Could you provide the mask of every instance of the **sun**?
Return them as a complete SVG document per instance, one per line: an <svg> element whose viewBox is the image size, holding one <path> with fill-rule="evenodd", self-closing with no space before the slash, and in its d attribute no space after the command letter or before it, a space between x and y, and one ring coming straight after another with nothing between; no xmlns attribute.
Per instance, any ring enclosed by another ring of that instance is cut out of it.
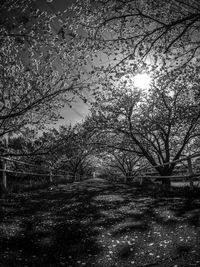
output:
<svg viewBox="0 0 200 267"><path fill-rule="evenodd" d="M146 90L149 89L151 81L151 79L150 75L149 75L146 73L140 73L142 74L138 74L132 77L133 82L134 86L140 89Z"/></svg>
<svg viewBox="0 0 200 267"><path fill-rule="evenodd" d="M137 88L141 90L146 91L150 88L151 78L149 74L145 73L140 73L135 75L131 74L127 74L122 76L119 81L119 85L120 87L124 87L128 88L132 90L134 90L134 88Z"/></svg>

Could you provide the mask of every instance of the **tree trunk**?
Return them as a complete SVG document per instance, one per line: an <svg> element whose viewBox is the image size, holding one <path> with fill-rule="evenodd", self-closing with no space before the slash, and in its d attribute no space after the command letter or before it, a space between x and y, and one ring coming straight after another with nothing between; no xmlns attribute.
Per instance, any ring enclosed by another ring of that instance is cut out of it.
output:
<svg viewBox="0 0 200 267"><path fill-rule="evenodd" d="M172 172L172 168L168 167L169 166L165 166L163 167L158 167L157 170L161 176L171 176ZM170 178L161 178L162 185L167 188L170 188L171 186L171 182Z"/></svg>
<svg viewBox="0 0 200 267"><path fill-rule="evenodd" d="M126 177L125 180L126 178L126 183L131 183L132 179L132 172L128 172L126 173Z"/></svg>
<svg viewBox="0 0 200 267"><path fill-rule="evenodd" d="M128 176L126 178L126 183L131 183L132 179Z"/></svg>
<svg viewBox="0 0 200 267"><path fill-rule="evenodd" d="M163 178L162 181L162 185L168 188L172 187L171 186L171 182L170 178Z"/></svg>
<svg viewBox="0 0 200 267"><path fill-rule="evenodd" d="M0 162L0 169L4 170L5 171L1 171L0 174L0 197L2 197L6 195L7 191L7 182L5 169L6 167L6 163L1 161Z"/></svg>
<svg viewBox="0 0 200 267"><path fill-rule="evenodd" d="M187 159L188 167L189 174L190 176L189 181L190 185L190 189L193 189L194 187L193 178L194 172L193 174L192 163L191 158L189 158Z"/></svg>

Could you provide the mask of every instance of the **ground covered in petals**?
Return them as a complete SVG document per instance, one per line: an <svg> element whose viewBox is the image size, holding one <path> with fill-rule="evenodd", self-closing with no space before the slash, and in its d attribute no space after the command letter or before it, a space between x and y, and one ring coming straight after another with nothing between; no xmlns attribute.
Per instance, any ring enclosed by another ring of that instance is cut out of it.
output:
<svg viewBox="0 0 200 267"><path fill-rule="evenodd" d="M0 266L4 267L49 266L60 266L75 267L81 266L110 267L114 266L123 267L133 266L137 267L156 266L164 267L193 266L200 266L200 196L196 195L164 194L154 188L149 190L131 185L118 184L116 185L100 179L94 179L72 184L53 186L46 189L5 198L0 200Z"/></svg>

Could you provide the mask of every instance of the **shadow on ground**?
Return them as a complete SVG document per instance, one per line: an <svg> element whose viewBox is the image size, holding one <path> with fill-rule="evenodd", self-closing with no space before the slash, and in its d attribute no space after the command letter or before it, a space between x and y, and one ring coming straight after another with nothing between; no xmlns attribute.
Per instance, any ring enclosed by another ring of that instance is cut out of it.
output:
<svg viewBox="0 0 200 267"><path fill-rule="evenodd" d="M62 185L14 197L1 201L0 238L0 267L17 266L65 266L69 267L84 266L95 266L99 267L110 266L168 266L200 266L200 233L199 229L200 223L200 199L180 196L167 196L148 190L122 184L116 185L99 179L67 185Z"/></svg>

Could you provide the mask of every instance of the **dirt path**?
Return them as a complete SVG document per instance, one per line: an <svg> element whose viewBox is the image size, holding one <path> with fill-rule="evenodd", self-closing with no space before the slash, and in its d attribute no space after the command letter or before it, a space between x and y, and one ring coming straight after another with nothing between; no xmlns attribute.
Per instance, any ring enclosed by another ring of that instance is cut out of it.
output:
<svg viewBox="0 0 200 267"><path fill-rule="evenodd" d="M185 198L166 198L156 197L150 194L139 192L135 189L124 185L115 185L98 179L67 185L63 185L40 191L23 195L23 196L7 200L0 200L1 207L0 232L0 266L4 267L47 266L65 266L69 267L88 266L102 267L117 266L158 266L162 267L195 266L200 266L200 203L198 199L189 200Z"/></svg>

